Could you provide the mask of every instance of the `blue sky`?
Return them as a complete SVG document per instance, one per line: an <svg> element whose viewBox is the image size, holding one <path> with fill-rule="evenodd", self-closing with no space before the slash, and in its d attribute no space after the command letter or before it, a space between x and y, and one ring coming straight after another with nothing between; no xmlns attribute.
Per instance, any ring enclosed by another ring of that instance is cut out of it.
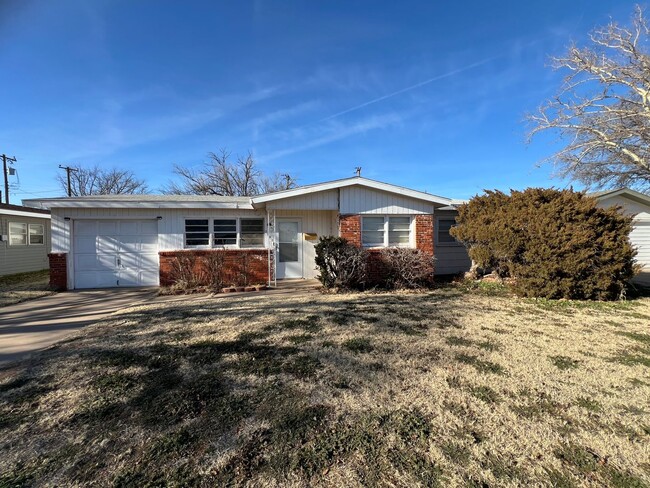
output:
<svg viewBox="0 0 650 488"><path fill-rule="evenodd" d="M567 184L550 178L552 168L536 164L554 149L550 136L526 145L524 116L556 91L561 76L548 68L548 55L561 54L572 39L581 44L590 30L613 19L626 22L632 14L633 2L609 1L427 2L201 1L1 0L0 5L0 108L0 151L18 158L19 183L12 177L12 204L23 198L52 197L62 194L55 181L59 163L129 168L155 191L171 179L173 164L200 166L209 151L226 148L236 154L252 151L263 171L291 173L303 184L352 176L355 166L362 166L364 176L455 198L467 198L485 188L505 189Z"/></svg>

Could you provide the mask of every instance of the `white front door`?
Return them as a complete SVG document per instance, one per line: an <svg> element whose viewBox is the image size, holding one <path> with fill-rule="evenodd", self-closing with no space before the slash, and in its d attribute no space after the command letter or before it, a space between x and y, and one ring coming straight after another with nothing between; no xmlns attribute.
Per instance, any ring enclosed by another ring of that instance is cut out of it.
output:
<svg viewBox="0 0 650 488"><path fill-rule="evenodd" d="M159 265L158 260L158 231L157 220L76 220L74 224L74 241L73 245L74 259L74 288L95 288L141 286L154 286L158 284Z"/></svg>
<svg viewBox="0 0 650 488"><path fill-rule="evenodd" d="M303 278L303 265L301 231L301 221L297 219L277 219L278 233L277 268L277 279L290 278Z"/></svg>

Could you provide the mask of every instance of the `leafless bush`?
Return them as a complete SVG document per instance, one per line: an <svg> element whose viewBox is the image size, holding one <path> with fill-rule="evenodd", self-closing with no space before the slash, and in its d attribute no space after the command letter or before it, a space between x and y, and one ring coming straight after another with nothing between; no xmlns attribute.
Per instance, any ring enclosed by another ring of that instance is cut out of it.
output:
<svg viewBox="0 0 650 488"><path fill-rule="evenodd" d="M425 287L432 283L434 270L434 257L418 249L398 248L386 248L381 251L381 256L386 268L386 284L387 288L401 289L415 289Z"/></svg>
<svg viewBox="0 0 650 488"><path fill-rule="evenodd" d="M202 257L202 267L206 285L213 289L221 289L224 285L224 269L225 257L223 253L219 252L212 252Z"/></svg>
<svg viewBox="0 0 650 488"><path fill-rule="evenodd" d="M174 287L185 290L194 288L198 286L204 281L203 272L197 272L195 268L196 262L196 256L193 254L182 254L184 255L175 256L171 261L170 277Z"/></svg>
<svg viewBox="0 0 650 488"><path fill-rule="evenodd" d="M321 272L318 278L325 288L333 288L350 289L361 288L365 285L367 278L367 267L368 257L367 252L339 237L321 237L315 248L316 252L316 264Z"/></svg>

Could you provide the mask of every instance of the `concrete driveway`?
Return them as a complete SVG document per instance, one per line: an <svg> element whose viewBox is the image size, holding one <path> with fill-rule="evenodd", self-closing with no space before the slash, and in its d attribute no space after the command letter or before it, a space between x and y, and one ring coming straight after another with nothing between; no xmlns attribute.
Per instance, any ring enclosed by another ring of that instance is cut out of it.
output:
<svg viewBox="0 0 650 488"><path fill-rule="evenodd" d="M85 290L61 293L0 308L0 365L22 358L51 345L77 330L121 309L153 299L156 294L157 288L124 288L120 289Z"/></svg>

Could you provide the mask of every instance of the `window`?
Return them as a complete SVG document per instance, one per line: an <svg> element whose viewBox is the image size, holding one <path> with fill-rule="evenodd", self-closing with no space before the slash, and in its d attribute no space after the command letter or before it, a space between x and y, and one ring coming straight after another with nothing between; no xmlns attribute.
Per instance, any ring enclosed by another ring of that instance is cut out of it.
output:
<svg viewBox="0 0 650 488"><path fill-rule="evenodd" d="M27 240L28 225L24 223L9 222L9 245L27 245L28 241Z"/></svg>
<svg viewBox="0 0 650 488"><path fill-rule="evenodd" d="M232 218L226 218L222 219L185 219L185 247L209 247L228 246L244 248L245 247L263 247L265 243L264 232L264 218L244 218L240 219Z"/></svg>
<svg viewBox="0 0 650 488"><path fill-rule="evenodd" d="M210 233L208 219L189 219L185 221L185 245L190 247L193 246L207 246L210 242Z"/></svg>
<svg viewBox="0 0 650 488"><path fill-rule="evenodd" d="M258 247L264 245L264 219L240 219L240 247Z"/></svg>
<svg viewBox="0 0 650 488"><path fill-rule="evenodd" d="M214 237L213 242L215 246L236 245L237 243L237 219L214 219Z"/></svg>
<svg viewBox="0 0 650 488"><path fill-rule="evenodd" d="M447 244L453 243L457 243L456 239L450 235L450 229L456 225L455 219L439 219L437 227L438 243Z"/></svg>
<svg viewBox="0 0 650 488"><path fill-rule="evenodd" d="M405 217L394 217L383 216L379 217L362 217L362 243L364 247L409 247L411 240L411 218L407 216Z"/></svg>
<svg viewBox="0 0 650 488"><path fill-rule="evenodd" d="M40 245L44 244L44 224L29 224L29 245Z"/></svg>

